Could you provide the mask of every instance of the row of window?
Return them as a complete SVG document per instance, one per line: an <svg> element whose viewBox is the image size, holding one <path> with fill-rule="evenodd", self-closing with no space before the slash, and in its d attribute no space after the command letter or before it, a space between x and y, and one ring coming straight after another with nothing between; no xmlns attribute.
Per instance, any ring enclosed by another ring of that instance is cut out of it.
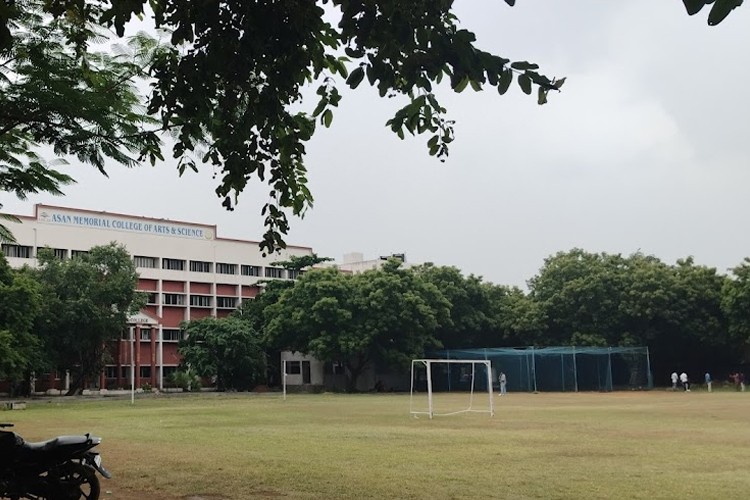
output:
<svg viewBox="0 0 750 500"><path fill-rule="evenodd" d="M272 278L284 278L284 268L269 267L263 268L261 266L216 262L215 267L216 273L220 274L250 276ZM183 271L187 269L192 272L209 273L213 272L214 267L214 263L206 261L187 260L168 258L161 258L161 269ZM154 269L159 268L159 257L137 256L133 256L134 263L137 268L150 268ZM295 279L300 275L295 271L289 271L289 275L290 279Z"/></svg>
<svg viewBox="0 0 750 500"><path fill-rule="evenodd" d="M276 267L265 267L250 265L217 262L215 264L216 274L235 275L250 276L270 278L284 278L285 269ZM161 268L168 270L185 271L187 267L192 272L211 273L214 266L213 262L161 258ZM33 246L10 244L2 244L2 252L6 257L23 258L34 258ZM159 257L134 256L133 260L136 268L159 268ZM61 259L74 258L88 254L88 251L63 249L59 248L51 248L55 256ZM297 279L303 272L290 269L287 273L289 279Z"/></svg>
<svg viewBox="0 0 750 500"><path fill-rule="evenodd" d="M177 342L184 339L184 331L177 329L166 329L162 329L162 340L166 342ZM139 337L140 341L150 341L152 337L152 329L148 328L141 328ZM121 335L121 340L130 340L130 333L128 330L124 330Z"/></svg>
<svg viewBox="0 0 750 500"><path fill-rule="evenodd" d="M167 305L186 306L187 302L185 294L164 293L162 296L162 304ZM189 295L189 305L198 307L212 307L214 297L207 295ZM216 297L216 308L236 308L238 303L237 297ZM157 293L149 293L147 305L157 305Z"/></svg>
<svg viewBox="0 0 750 500"><path fill-rule="evenodd" d="M2 251L5 257L24 258L34 258L33 247L31 246L12 244L2 244ZM74 258L86 255L90 252L82 250L70 250L58 248L50 248L54 255L56 257L60 259Z"/></svg>

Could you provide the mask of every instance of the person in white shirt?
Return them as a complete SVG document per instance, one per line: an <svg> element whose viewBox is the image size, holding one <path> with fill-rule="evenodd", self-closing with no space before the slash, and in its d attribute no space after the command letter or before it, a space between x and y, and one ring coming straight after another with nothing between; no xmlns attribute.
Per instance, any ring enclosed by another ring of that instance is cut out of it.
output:
<svg viewBox="0 0 750 500"><path fill-rule="evenodd" d="M500 372L499 376L500 392L500 396L504 395L507 393L506 388L506 384L507 380L505 375L504 372Z"/></svg>
<svg viewBox="0 0 750 500"><path fill-rule="evenodd" d="M675 391L677 390L678 379L679 380L677 372L674 372L671 374L672 390Z"/></svg>
<svg viewBox="0 0 750 500"><path fill-rule="evenodd" d="M680 374L680 381L682 384L686 392L690 392L689 381L688 376L685 371Z"/></svg>

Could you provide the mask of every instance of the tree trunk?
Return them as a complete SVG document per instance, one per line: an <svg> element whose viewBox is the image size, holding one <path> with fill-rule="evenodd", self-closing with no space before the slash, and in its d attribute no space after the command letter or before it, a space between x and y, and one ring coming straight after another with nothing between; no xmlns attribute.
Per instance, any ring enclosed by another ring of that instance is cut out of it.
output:
<svg viewBox="0 0 750 500"><path fill-rule="evenodd" d="M83 375L81 371L77 371L74 378L72 380L68 391L65 396L72 396L80 394L82 390Z"/></svg>

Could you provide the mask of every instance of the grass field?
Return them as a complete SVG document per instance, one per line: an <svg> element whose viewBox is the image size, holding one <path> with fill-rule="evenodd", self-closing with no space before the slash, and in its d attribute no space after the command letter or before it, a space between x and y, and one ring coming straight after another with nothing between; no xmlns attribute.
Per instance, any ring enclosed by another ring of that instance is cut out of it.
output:
<svg viewBox="0 0 750 500"><path fill-rule="evenodd" d="M103 499L138 499L355 498L359 499L410 498L501 498L518 499L540 498L747 499L750 495L750 394L731 392L655 392L514 394L495 398L497 414L491 418L484 414L466 414L432 419L409 417L409 395L292 395L285 402L276 394L165 396L140 399L131 407L129 400L36 402L23 411L0 413L0 421L15 421L17 431L28 440L41 440L60 434L93 433L104 437L100 450L114 479L102 483Z"/></svg>

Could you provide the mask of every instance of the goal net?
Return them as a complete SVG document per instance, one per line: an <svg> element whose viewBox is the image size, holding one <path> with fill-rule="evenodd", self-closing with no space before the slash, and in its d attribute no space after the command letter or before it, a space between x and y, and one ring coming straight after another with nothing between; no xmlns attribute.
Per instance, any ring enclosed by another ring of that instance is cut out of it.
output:
<svg viewBox="0 0 750 500"><path fill-rule="evenodd" d="M413 359L411 369L410 414L414 416L428 415L430 419L434 416L449 415L471 412L494 414L493 381L491 362L487 360L455 359Z"/></svg>

